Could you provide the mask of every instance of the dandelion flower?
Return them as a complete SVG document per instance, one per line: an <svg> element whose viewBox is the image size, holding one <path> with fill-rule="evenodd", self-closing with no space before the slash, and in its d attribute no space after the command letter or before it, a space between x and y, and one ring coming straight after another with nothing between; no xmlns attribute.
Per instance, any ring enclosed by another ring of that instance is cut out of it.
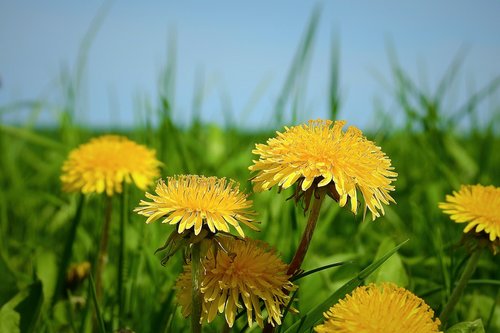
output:
<svg viewBox="0 0 500 333"><path fill-rule="evenodd" d="M164 218L162 222L178 226L178 233L182 234L185 230L194 229L195 236L199 234L205 225L212 234L218 231L229 232L229 225L235 228L240 236L244 237L244 233L239 224L240 222L255 230L258 230L251 216L255 214L252 209L252 201L247 199L246 195L238 190L239 184L233 180L228 181L224 178L208 177L193 175L182 175L173 177L168 177L166 182L160 180L157 185L155 191L157 195L146 193L146 197L152 200L152 202L141 200L140 205L135 211L147 217L146 223L150 223L159 219Z"/></svg>
<svg viewBox="0 0 500 333"><path fill-rule="evenodd" d="M134 142L122 136L114 135L105 135L94 139L89 142L81 145L72 151L63 165L61 178L63 190L67 192L81 192L85 194L105 192L109 196L122 192L122 185L124 181L128 183L134 182L138 188L145 190L159 174L159 167L161 163L155 158L155 151Z"/></svg>
<svg viewBox="0 0 500 333"><path fill-rule="evenodd" d="M390 283L384 283L379 286L372 284L356 288L351 295L347 296L329 309L324 315L326 319L325 323L315 327L315 331L319 333L327 333L331 332L340 333L430 333L439 332L440 319L433 319L434 313L424 301L407 290Z"/></svg>
<svg viewBox="0 0 500 333"><path fill-rule="evenodd" d="M261 302L262 301L268 313L267 321L273 325L281 325L281 310L290 300L289 292L296 288L289 280L290 276L286 274L287 266L267 244L263 242L249 239L238 239L230 238L222 242L223 249L209 251L203 263L201 290L203 300L201 321L211 322L218 313L224 313L226 321L231 328L233 326L238 310L246 309L247 319L250 327L255 320L260 327L264 326ZM176 281L177 298L182 310L182 314L187 317L191 312L191 265L184 265L184 271Z"/></svg>
<svg viewBox="0 0 500 333"><path fill-rule="evenodd" d="M286 189L297 183L297 192L302 191L306 193L306 210L313 190L322 187L326 187L327 193L343 207L349 198L352 212L356 214L358 206L358 189L363 196L366 208L370 210L374 219L385 213L382 204L387 204L394 201L389 192L394 190L392 183L397 175L393 170L390 159L371 141L367 140L359 129L351 126L345 132L341 131L346 121L312 120L307 124L286 128L283 133L277 132L277 136L268 140L266 144L257 144L253 153L260 156L249 169L257 173L252 180L254 184L254 190L258 192L267 190L276 185L280 188ZM301 195L296 192L296 197Z"/></svg>
<svg viewBox="0 0 500 333"><path fill-rule="evenodd" d="M446 195L446 202L439 204L439 207L457 223L467 223L463 233L467 233L474 229L476 233L484 232L489 235L489 240L494 242L496 238L500 239L500 188L492 186L472 185L462 185L458 192L454 191L452 195Z"/></svg>

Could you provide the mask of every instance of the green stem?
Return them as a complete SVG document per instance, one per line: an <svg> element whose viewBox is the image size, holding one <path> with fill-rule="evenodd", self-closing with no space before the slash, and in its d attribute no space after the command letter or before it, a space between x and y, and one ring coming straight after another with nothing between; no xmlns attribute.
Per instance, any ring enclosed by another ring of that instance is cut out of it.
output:
<svg viewBox="0 0 500 333"><path fill-rule="evenodd" d="M124 285L124 280L125 276L124 272L125 252L125 238L126 228L128 213L128 199L126 183L124 181L123 186L123 191L121 195L121 202L119 239L119 249L117 285L118 285L118 298L119 312L118 321L119 329L123 328L124 312L125 308Z"/></svg>
<svg viewBox="0 0 500 333"><path fill-rule="evenodd" d="M296 273L300 268L304 260L306 254L314 232L319 215L322 203L324 199L326 193L325 188L318 188L315 192L313 198L313 203L312 208L309 215L306 227L303 234L301 241L289 266L287 273L288 275L292 275Z"/></svg>
<svg viewBox="0 0 500 333"><path fill-rule="evenodd" d="M81 193L78 200L77 209L75 215L72 221L70 229L65 243L64 250L60 264L60 268L56 284L56 288L52 300L52 305L54 305L58 298L62 295L64 291L64 287L67 271L72 254L72 248L75 241L77 229L80 222L83 210L85 196Z"/></svg>
<svg viewBox="0 0 500 333"><path fill-rule="evenodd" d="M191 315L192 333L198 333L202 332L201 322L202 302L201 296L202 298L200 287L201 289L201 243L199 242L191 245L191 257L192 279L192 306Z"/></svg>
<svg viewBox="0 0 500 333"><path fill-rule="evenodd" d="M320 188L317 188L313 195L313 202L311 210L308 219L306 227L302 236L301 241L296 251L287 271L287 275L294 275L298 273L304 260L314 232L319 216L321 206L326 194L326 190L324 186ZM275 328L270 323L266 323L262 333L270 333L274 332Z"/></svg>
<svg viewBox="0 0 500 333"><path fill-rule="evenodd" d="M474 250L469 258L465 268L447 303L445 307L441 313L439 318L443 327L446 327L446 323L448 319L454 308L458 302L462 294L477 266L481 253L481 248L479 248Z"/></svg>
<svg viewBox="0 0 500 333"><path fill-rule="evenodd" d="M100 302L102 298L102 294L103 284L102 280L103 276L103 272L107 258L107 251L109 240L109 233L111 220L112 206L112 197L105 195L105 203L104 222L102 231L101 236L99 250L97 259L96 274L96 279L95 283L96 293L97 300Z"/></svg>

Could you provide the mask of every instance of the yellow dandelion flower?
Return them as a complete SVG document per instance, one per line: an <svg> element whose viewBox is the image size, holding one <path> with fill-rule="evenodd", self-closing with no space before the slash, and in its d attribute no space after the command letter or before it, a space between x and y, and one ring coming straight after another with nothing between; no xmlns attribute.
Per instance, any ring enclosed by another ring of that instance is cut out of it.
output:
<svg viewBox="0 0 500 333"><path fill-rule="evenodd" d="M315 331L319 333L402 333L432 333L439 332L440 319L433 319L435 313L423 300L407 290L390 283L384 283L379 286L373 284L359 287L324 313L326 321L322 324L315 327Z"/></svg>
<svg viewBox="0 0 500 333"><path fill-rule="evenodd" d="M203 268L201 288L203 301L201 321L210 322L216 317L217 313L224 313L226 321L231 328L233 326L237 312L246 309L247 319L250 327L255 320L260 327L264 327L261 300L268 311L268 323L281 325L281 310L290 300L289 292L297 288L289 280L290 276L286 274L287 266L277 255L275 251L264 242L248 239L231 239L223 241L223 248L216 251L210 250L203 262ZM191 312L191 265L184 265L184 271L176 281L177 298L182 310L182 314L187 317Z"/></svg>
<svg viewBox="0 0 500 333"><path fill-rule="evenodd" d="M244 233L239 224L240 222L255 230L259 230L251 217L255 214L252 209L252 201L247 199L247 195L239 191L239 184L235 181L217 178L194 175L182 175L167 178L167 183L160 179L155 190L157 196L146 192L146 197L154 201L151 202L140 200L140 206L134 210L140 214L148 217L146 223L150 223L164 217L163 223L168 223L172 225L178 225L178 234L182 233L186 230L193 229L196 236L201 233L203 225L207 227L212 234L218 231L229 232L229 224L244 238Z"/></svg>
<svg viewBox="0 0 500 333"><path fill-rule="evenodd" d="M484 232L489 235L489 239L493 242L496 238L500 238L500 188L492 186L472 185L462 185L458 192L454 191L452 195L446 195L446 202L439 204L439 207L457 223L468 223L463 232L466 233L474 229L476 233Z"/></svg>
<svg viewBox="0 0 500 333"><path fill-rule="evenodd" d="M358 206L357 190L361 192L365 202L365 207L371 211L374 219L384 213L383 205L395 200L388 193L394 190L392 183L398 175L393 170L390 159L371 141L367 140L359 129L351 126L345 132L341 131L346 121L312 120L307 124L286 128L284 133L277 132L277 136L268 140L266 144L257 144L253 153L260 156L249 169L257 173L253 179L255 192L267 190L276 185L283 189L291 187L294 183L298 183L297 191L309 192L309 199L311 194L309 189L326 186L329 195L337 201L342 208L350 198L351 211L356 214ZM306 210L308 204L306 195Z"/></svg>
<svg viewBox="0 0 500 333"><path fill-rule="evenodd" d="M72 151L63 165L61 179L63 190L67 192L81 192L85 194L105 192L109 196L122 192L122 185L124 181L128 183L134 182L138 188L145 190L159 175L159 167L161 163L155 158L155 151L134 142L122 136L114 135L105 135L94 139L89 142L81 145Z"/></svg>

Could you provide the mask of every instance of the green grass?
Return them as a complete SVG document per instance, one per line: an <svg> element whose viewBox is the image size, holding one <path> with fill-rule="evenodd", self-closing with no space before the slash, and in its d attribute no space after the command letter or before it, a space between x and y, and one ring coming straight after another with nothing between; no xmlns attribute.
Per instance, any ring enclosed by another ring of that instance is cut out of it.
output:
<svg viewBox="0 0 500 333"><path fill-rule="evenodd" d="M154 251L163 244L172 228L158 223L145 225L144 218L131 212L145 194L131 186L125 199L128 212L122 221L126 226L123 262L120 266L120 197L113 198L113 211L108 264L104 273L104 297L101 304L96 304L92 285L88 279L71 292L71 301L66 298L51 302L61 268L60 262L78 204L78 196L62 193L59 178L61 166L71 149L101 133L121 133L156 150L159 159L164 163L162 176L191 173L233 178L240 182L242 189L251 192L248 168L251 163L254 144L264 142L283 126L306 120L299 110L302 80L307 74L307 64L312 47L318 16L315 12L273 111L275 124L261 131L249 131L236 126L228 120L225 126L201 123L197 118L189 127L179 127L173 121L172 91L175 84L175 61L173 56L161 76L157 101L146 104L137 115L140 124L130 129L101 129L83 128L74 122L81 68L68 77L64 89L68 97L55 109L60 110L60 121L51 129L36 128L29 122L20 126L0 125L0 332L16 332L12 327L21 327L22 332L89 332L97 309L107 332L118 330L118 313L124 313L123 326L138 332L180 332L189 330L189 321L182 318L176 305L173 284L183 265L181 254L174 256L165 267L160 264L161 254L155 256ZM476 121L478 103L497 91L499 80L495 79L455 110L444 109L444 102L454 81L459 80L457 61L452 64L434 93L423 92L392 57L392 74L397 113L405 120L400 127L381 121L364 134L386 152L399 174L394 194L397 204L386 207L386 215L372 222L353 215L330 200L323 205L318 226L303 268L307 270L341 261L349 263L304 277L301 281L294 306L304 315L315 308L374 261L405 240L410 240L376 272L366 278L367 282L392 280L421 296L438 314L444 306L465 264L467 253L460 245L462 226L452 223L436 205L461 184L500 184L500 139L498 132L498 106L491 109L488 125L481 127ZM292 193L272 191L252 195L261 225L262 232L248 232L249 236L265 240L277 248L285 261L290 261L307 220L300 208L285 199ZM487 252L482 257L473 278L451 318L451 323L481 319L490 332L500 331L500 285L499 258ZM103 196L94 195L87 197L73 245L72 263L95 260L105 204ZM329 99L332 117L339 113L338 45L332 48L332 75ZM122 303L118 302L116 277L122 271L123 277ZM22 105L36 114L45 104L41 101ZM222 322L221 318L204 328L206 332L219 332ZM295 315L287 314L283 332L300 318ZM239 319L233 332L239 332L245 325L244 319ZM0 107L2 113L15 111L17 105ZM387 117L380 119L391 119L389 112L382 110ZM471 125L464 129L464 119Z"/></svg>

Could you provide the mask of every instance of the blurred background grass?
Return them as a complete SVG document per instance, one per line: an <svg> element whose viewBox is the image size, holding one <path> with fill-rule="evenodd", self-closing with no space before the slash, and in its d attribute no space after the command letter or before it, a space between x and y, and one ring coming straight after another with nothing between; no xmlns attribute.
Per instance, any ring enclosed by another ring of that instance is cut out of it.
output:
<svg viewBox="0 0 500 333"><path fill-rule="evenodd" d="M263 130L247 130L226 111L224 124L204 123L197 114L188 126L180 126L173 121L172 100L176 82L175 57L171 57L160 74L157 95L136 106L136 126L129 128L87 128L74 121L89 40L85 39L75 71L66 73L60 104L47 106L42 100L21 105L31 111L22 126L0 124L0 322L6 323L16 314L6 309L13 300L29 300L14 308L20 315L22 331L49 332L85 332L90 330L88 323L92 310L87 281L76 287L69 299L59 300L52 308L50 300L53 295L59 267L58 263L77 205L77 197L61 192L59 177L62 164L71 149L101 133L118 133L155 149L163 165L162 176L181 174L202 174L237 179L244 190L251 193L248 168L252 160L251 151L256 143L263 143L284 125L298 124L309 119L300 109L303 92L306 88L302 79L312 50L318 16L316 11L312 16L270 116L273 121ZM445 101L453 96L455 83L462 79L460 73L462 54L458 55L443 72L441 81L432 92L417 83L399 64L393 47L388 50L391 67L384 84L394 97L394 105L390 110L379 106L377 121L364 133L387 153L399 175L394 196L398 204L386 207L386 215L374 222L364 221L330 200L323 206L317 230L303 268L307 270L338 261L350 263L302 279L296 307L304 313L325 298L377 257L406 239L411 240L375 274L368 281L394 281L422 296L437 313L445 304L467 255L459 245L463 227L455 224L437 208L437 204L462 184L499 185L500 137L498 133L500 105L490 104L486 125L478 121L477 105L497 93L500 83L500 76L471 94L464 104L450 108ZM164 267L160 265L160 255L154 256L154 250L163 244L172 228L160 224L144 225L144 218L131 213L127 225L125 269L125 325L137 332L187 332L189 322L182 319L175 303L173 285L182 267L182 258L178 254ZM291 260L306 221L301 209L286 199L292 193L272 191L252 195L261 225L262 232L249 232L249 236L267 241L278 249L285 261ZM453 322L482 318L488 332L500 332L499 256L483 255L474 279L458 307ZM88 196L73 250L72 263L91 261L96 252L104 210L103 196ZM117 330L117 311L116 287L118 236L119 198L113 198L114 206L109 258L104 277L104 299L101 308L108 330ZM329 100L331 119L336 119L342 105L340 77L340 45L334 41L331 56ZM37 115L48 106L60 119L53 127L37 128ZM145 195L132 187L128 197L130 212ZM0 116L18 110L20 104L0 106ZM201 110L202 88L195 92L194 110ZM218 332L222 321L217 319L205 331ZM243 329L245 320L239 320L234 331ZM297 316L287 316L287 325L296 320ZM175 54L175 44L171 43L170 52ZM401 123L394 123L395 118L404 119Z"/></svg>

